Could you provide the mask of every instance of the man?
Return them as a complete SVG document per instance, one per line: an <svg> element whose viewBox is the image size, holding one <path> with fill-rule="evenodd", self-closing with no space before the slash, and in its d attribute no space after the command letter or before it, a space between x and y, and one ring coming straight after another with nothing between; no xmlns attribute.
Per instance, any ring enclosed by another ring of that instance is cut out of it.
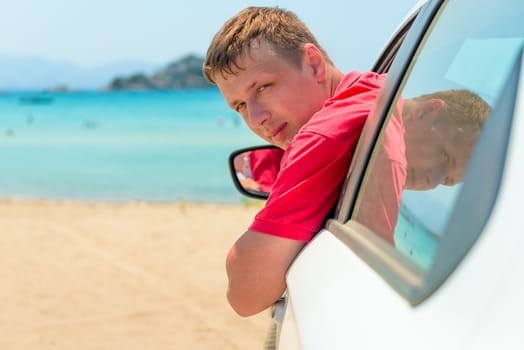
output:
<svg viewBox="0 0 524 350"><path fill-rule="evenodd" d="M235 242L226 259L226 268L229 281L227 294L230 304L239 315L248 316L259 312L274 304L286 289L285 274L295 257L321 227L330 209L335 203L364 123L385 77L372 73L351 72L346 75L336 68L307 27L292 13L283 9L250 7L242 11L225 23L215 36L208 50L203 69L206 78L217 85L230 107L238 112L251 130L268 142L285 150L280 171L265 206L257 215L248 230Z"/></svg>

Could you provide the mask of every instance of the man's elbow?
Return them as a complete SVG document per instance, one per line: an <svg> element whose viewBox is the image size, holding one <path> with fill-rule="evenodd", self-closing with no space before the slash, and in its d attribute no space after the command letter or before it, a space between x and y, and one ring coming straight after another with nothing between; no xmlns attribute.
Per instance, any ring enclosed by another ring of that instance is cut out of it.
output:
<svg viewBox="0 0 524 350"><path fill-rule="evenodd" d="M286 289L285 275L290 263L302 247L303 243L248 231L240 237L230 250L226 258L226 269L228 280L227 300L238 315L246 317L254 315L266 309L279 299Z"/></svg>
<svg viewBox="0 0 524 350"><path fill-rule="evenodd" d="M227 294L227 298L229 303L233 309L239 316L243 317L247 317L252 316L261 312L270 306L257 305L253 303L253 296L252 294L244 296L237 294L239 293L235 293L230 289L228 289Z"/></svg>

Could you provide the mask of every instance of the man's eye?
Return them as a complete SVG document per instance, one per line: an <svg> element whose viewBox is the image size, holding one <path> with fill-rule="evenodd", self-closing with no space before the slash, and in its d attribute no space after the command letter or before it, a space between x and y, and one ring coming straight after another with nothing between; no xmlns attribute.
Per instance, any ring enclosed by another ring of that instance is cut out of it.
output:
<svg viewBox="0 0 524 350"><path fill-rule="evenodd" d="M265 90L266 90L267 87L269 87L269 84L263 84L265 85L261 85L260 88L259 86L257 90L259 93Z"/></svg>
<svg viewBox="0 0 524 350"><path fill-rule="evenodd" d="M245 107L245 103L240 103L235 106L235 109L237 112L241 112Z"/></svg>

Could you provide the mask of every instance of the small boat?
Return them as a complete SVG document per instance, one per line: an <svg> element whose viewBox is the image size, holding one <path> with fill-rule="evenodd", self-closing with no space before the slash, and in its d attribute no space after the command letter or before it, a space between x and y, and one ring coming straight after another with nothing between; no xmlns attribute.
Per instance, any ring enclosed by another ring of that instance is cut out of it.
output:
<svg viewBox="0 0 524 350"><path fill-rule="evenodd" d="M47 105L52 103L53 101L53 97L51 96L40 96L36 95L34 96L22 97L18 100L20 104L29 105Z"/></svg>

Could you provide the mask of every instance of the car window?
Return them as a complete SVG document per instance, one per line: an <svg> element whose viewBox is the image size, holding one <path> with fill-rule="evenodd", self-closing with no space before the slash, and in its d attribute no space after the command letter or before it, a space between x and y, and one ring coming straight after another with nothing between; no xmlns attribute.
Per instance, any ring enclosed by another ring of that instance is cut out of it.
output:
<svg viewBox="0 0 524 350"><path fill-rule="evenodd" d="M467 229L465 221L484 220L488 218L462 217L462 225L455 217L466 186L471 193L476 191L482 196L484 188L479 178L487 175L482 173L472 174L472 157L478 150L480 142L492 125L507 123L500 111L503 98L507 95L508 81L515 76L515 67L519 67L524 43L524 28L521 24L524 2L517 0L484 3L481 7L476 0L448 1L442 6L414 58L393 103L370 159L351 218L364 226L424 271L429 271L442 252L445 237ZM379 110L386 108L387 99L380 99Z"/></svg>

